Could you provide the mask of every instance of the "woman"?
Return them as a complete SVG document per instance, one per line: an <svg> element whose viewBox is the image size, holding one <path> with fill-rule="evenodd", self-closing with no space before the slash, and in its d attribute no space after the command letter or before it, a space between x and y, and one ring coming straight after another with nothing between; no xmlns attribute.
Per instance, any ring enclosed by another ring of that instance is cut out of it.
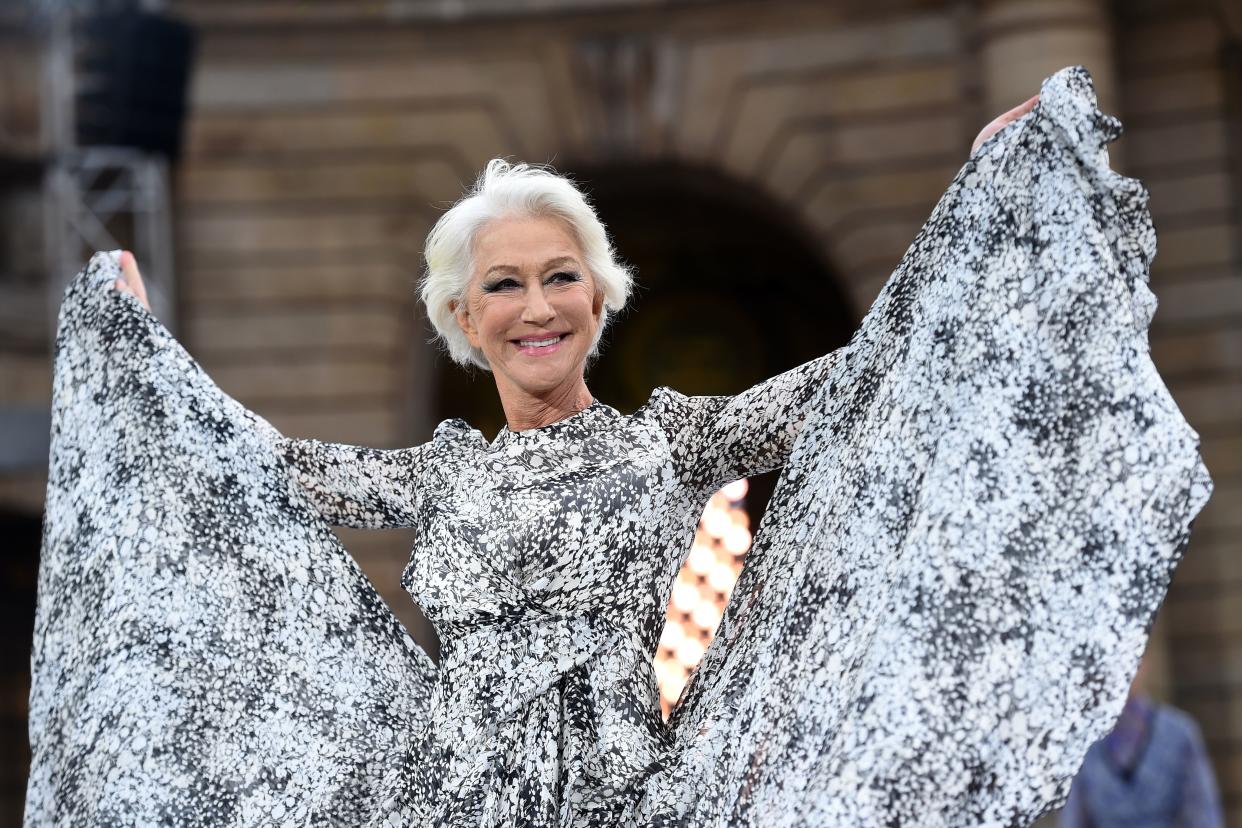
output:
<svg viewBox="0 0 1242 828"><path fill-rule="evenodd" d="M1144 340L1152 306L1144 282L1155 243L1140 184L1109 171L1103 147L1120 130L1098 111L1086 71L1075 67L1048 78L1039 96L991 123L849 344L732 397L693 397L658 387L640 410L625 416L590 395L584 370L630 283L583 196L564 178L496 161L428 236L423 300L453 359L492 370L508 422L491 441L459 419L441 422L429 443L393 451L289 439L219 391L148 312L133 257L98 254L65 294L58 342L52 452L33 673L28 823L129 822L464 825L1025 824L1061 797L1084 752L1117 713L1152 617L1209 486L1195 438L1152 368ZM672 584L708 496L727 481L782 466L783 472L717 635L667 725L660 718L651 663ZM326 524L362 527L415 526L416 542L401 582L440 632L443 659L436 666L404 635Z"/></svg>

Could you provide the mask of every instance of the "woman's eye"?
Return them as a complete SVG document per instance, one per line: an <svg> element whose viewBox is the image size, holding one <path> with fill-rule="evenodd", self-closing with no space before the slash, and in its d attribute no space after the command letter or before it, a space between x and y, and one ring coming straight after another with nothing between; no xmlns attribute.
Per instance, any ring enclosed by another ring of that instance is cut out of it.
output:
<svg viewBox="0 0 1242 828"><path fill-rule="evenodd" d="M495 292L520 287L520 283L516 279L507 277L491 283L484 286L484 292ZM582 277L577 272L569 271L560 271L547 278L547 283L557 282L564 283L570 283L579 281Z"/></svg>

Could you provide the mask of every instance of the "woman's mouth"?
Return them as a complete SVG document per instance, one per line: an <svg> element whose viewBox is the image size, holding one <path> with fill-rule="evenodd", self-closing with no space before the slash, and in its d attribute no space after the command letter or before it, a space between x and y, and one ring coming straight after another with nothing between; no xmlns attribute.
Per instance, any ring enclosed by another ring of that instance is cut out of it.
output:
<svg viewBox="0 0 1242 828"><path fill-rule="evenodd" d="M516 340L512 340L516 345L520 353L532 356L543 356L548 355L558 350L562 343L571 334L563 332L563 334L529 337Z"/></svg>

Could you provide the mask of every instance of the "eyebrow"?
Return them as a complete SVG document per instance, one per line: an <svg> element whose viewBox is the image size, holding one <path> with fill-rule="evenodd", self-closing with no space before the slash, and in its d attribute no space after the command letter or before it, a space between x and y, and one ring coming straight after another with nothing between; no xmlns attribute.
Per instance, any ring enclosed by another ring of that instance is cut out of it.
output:
<svg viewBox="0 0 1242 828"><path fill-rule="evenodd" d="M560 256L549 260L544 263L541 270L545 270L558 265L571 262L576 263L576 258L572 256ZM500 264L492 266L483 276L490 276L493 271L500 271L513 273L519 270L516 266Z"/></svg>

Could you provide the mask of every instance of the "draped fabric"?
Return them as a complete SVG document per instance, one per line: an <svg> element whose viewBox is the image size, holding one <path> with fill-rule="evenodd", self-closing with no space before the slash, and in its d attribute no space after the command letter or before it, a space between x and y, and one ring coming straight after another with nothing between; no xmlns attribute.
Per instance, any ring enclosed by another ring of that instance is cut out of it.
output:
<svg viewBox="0 0 1242 828"><path fill-rule="evenodd" d="M1105 145L1120 135L1120 123L1099 112L1087 70L1072 66L1045 80L1036 109L986 141L955 177L810 404L814 415L787 463L718 633L671 719L679 738L667 766L646 782L640 812L676 824L714 824L716 818L758 824L1025 825L1063 797L1089 745L1109 730L1122 707L1155 614L1211 485L1193 431L1184 420L1151 362L1146 333L1157 302L1145 283L1156 245L1144 187L1110 170Z"/></svg>
<svg viewBox="0 0 1242 828"><path fill-rule="evenodd" d="M109 284L119 273L114 253L97 253L65 291L57 335L51 453L33 658L26 824L691 826L726 825L1024 825L1062 799L1086 751L1119 714L1155 613L1211 486L1191 430L1155 371L1145 338L1156 301L1145 284L1156 241L1141 184L1110 170L1105 147L1121 126L1098 111L1087 71L1071 66L1046 80L1036 109L985 142L956 175L848 345L733 396L695 397L662 387L628 416L600 401L557 424L488 438L459 419L443 421L427 443L392 451L289 438L221 391L151 314ZM708 497L725 482L778 467L781 476L719 630L667 724L660 718L652 662L671 588ZM444 652L437 666L408 637L332 533L330 526L414 526L416 540L401 582L440 633Z"/></svg>

